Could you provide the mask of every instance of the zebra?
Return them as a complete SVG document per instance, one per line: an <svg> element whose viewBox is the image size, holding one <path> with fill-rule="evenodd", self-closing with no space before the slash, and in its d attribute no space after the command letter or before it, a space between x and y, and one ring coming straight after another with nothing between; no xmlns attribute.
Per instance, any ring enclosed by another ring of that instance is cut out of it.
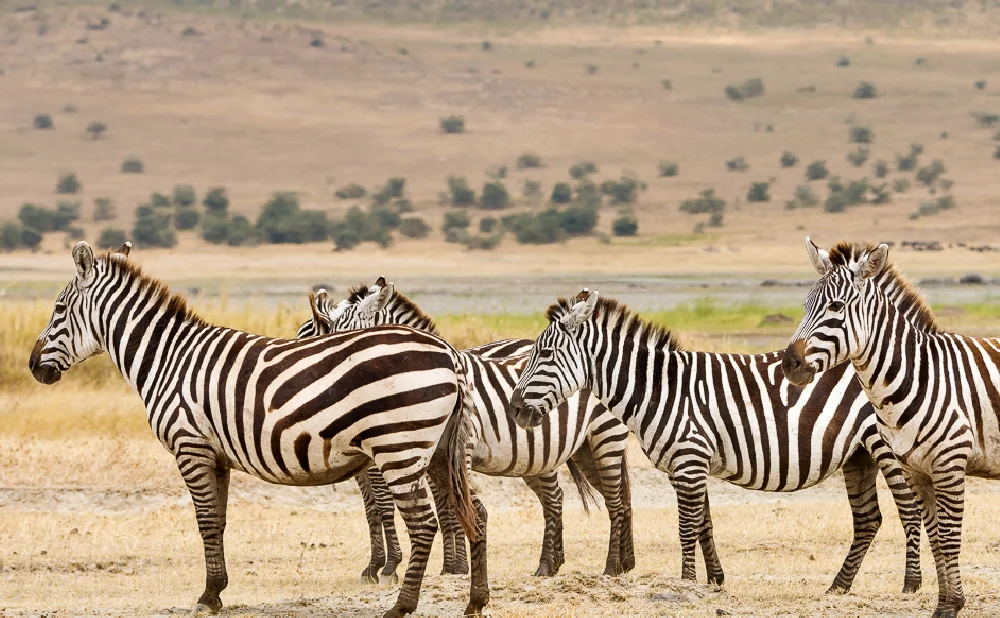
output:
<svg viewBox="0 0 1000 618"><path fill-rule="evenodd" d="M600 489L609 513L611 528L604 574L617 575L631 570L635 564L632 536L632 517L626 451L629 431L587 392L573 398L536 432L526 431L515 424L505 411L519 372L533 344L531 340L503 339L459 352L467 375L471 377L477 412L477 437L472 469L493 476L520 476L541 501L545 522L542 553L535 576L555 575L564 561L561 512L563 494L558 482L557 467L567 463L587 508L589 489L587 482ZM401 324L438 334L436 324L414 302L380 277L372 287L360 286L349 291L348 298L333 306L325 289L310 295L312 317L300 327L297 337L369 327L381 324ZM446 535L445 549L464 550L464 539L460 536L450 541ZM374 555L381 536L369 517ZM449 557L446 552L444 571L448 570ZM452 524L451 529L460 534L461 529ZM369 477L374 478L378 471L369 471ZM439 512L439 519L448 516Z"/></svg>
<svg viewBox="0 0 1000 618"><path fill-rule="evenodd" d="M804 316L784 356L783 369L790 382L807 385L816 372L834 370L842 365L853 365L876 412L878 430L901 463L907 481L922 503L924 522L936 565L939 593L935 616L955 616L965 604L959 562L966 476L999 477L1000 468L1000 338L971 338L942 330L921 295L888 260L888 244L866 245L843 242L824 252L807 237L806 246L810 260L821 277L807 295Z"/></svg>
<svg viewBox="0 0 1000 618"><path fill-rule="evenodd" d="M842 468L853 518L853 542L827 593L848 592L882 521L875 486L880 468L894 497L907 539L903 593L915 592L921 584L919 564L920 517L918 507L891 452L876 431L874 413L852 372L841 369L825 373L814 387L797 388L782 377L780 352L751 355L684 351L669 330L640 318L623 304L585 289L572 301L560 299L546 310L549 324L538 339L514 392L511 408L518 424L530 427L540 422L558 403L580 388L589 388L636 436L655 467L668 474L677 494L683 579L696 580L695 560L696 544L701 545L710 584L722 585L725 577L715 546L706 484L710 475L749 489L779 492L796 491L815 485Z"/></svg>
<svg viewBox="0 0 1000 618"><path fill-rule="evenodd" d="M174 457L193 501L205 552L206 586L193 611L215 613L223 607L220 594L229 585L223 543L231 469L242 471L272 483L304 486L338 483L355 475L373 461L379 468L406 523L412 550L398 599L385 616L400 616L414 612L437 525L427 492L427 476L446 489L457 517L471 538L472 584L466 613L478 614L490 598L486 566L486 510L469 490L466 470L469 458L472 398L457 351L437 336L408 327L389 326L304 340L272 339L209 324L188 308L186 302L127 258L131 244L97 257L85 241L71 250L77 272L57 298L51 318L30 352L29 367L36 381L52 385L71 367L104 350L144 402L151 430Z"/></svg>

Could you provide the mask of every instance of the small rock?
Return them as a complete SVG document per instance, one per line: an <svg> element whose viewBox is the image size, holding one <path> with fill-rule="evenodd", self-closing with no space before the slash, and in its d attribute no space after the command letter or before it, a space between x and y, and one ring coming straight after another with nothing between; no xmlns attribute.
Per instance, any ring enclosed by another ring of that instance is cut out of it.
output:
<svg viewBox="0 0 1000 618"><path fill-rule="evenodd" d="M721 608L717 608L715 611L716 615L722 616L727 615L731 615L731 613Z"/></svg>
<svg viewBox="0 0 1000 618"><path fill-rule="evenodd" d="M689 602L688 596L677 593L669 592L662 592L660 593L656 593L651 596L651 600L659 602L681 603L685 603Z"/></svg>

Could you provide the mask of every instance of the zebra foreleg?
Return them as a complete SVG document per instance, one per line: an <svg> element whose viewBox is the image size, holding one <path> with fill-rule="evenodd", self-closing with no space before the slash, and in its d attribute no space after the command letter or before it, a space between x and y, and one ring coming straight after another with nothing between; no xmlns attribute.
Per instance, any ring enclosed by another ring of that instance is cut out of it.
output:
<svg viewBox="0 0 1000 618"><path fill-rule="evenodd" d="M564 561L562 518L563 492L559 485L557 472L552 472L547 474L522 478L528 487L535 493L541 503L543 511L544 527L542 550L538 566L533 576L552 576L557 574Z"/></svg>
<svg viewBox="0 0 1000 618"><path fill-rule="evenodd" d="M721 587L724 583L725 579L724 572L718 555L714 541L714 534L710 511L709 498L706 490L704 496L704 509L703 522L699 539L705 563L709 585L717 586Z"/></svg>
<svg viewBox="0 0 1000 618"><path fill-rule="evenodd" d="M368 566L363 570L360 580L362 584L378 584L378 571L384 567L386 558L383 542L383 530L381 516L377 506L367 469L358 474L355 478L363 499L366 518L369 527L370 543L370 560Z"/></svg>
<svg viewBox="0 0 1000 618"><path fill-rule="evenodd" d="M933 502L927 502L935 511L937 526L938 542L943 569L939 569L939 594L938 605L933 615L937 617L953 617L964 607L965 601L958 559L961 551L961 530L964 506L965 461L958 462L953 452L948 454L951 458L946 471L932 474L933 492ZM943 570L944 579L940 579Z"/></svg>
<svg viewBox="0 0 1000 618"><path fill-rule="evenodd" d="M915 593L922 586L922 576L920 566L920 545L922 521L922 515L920 503L908 485L903 472L896 458L879 437L878 443L869 448L893 496L906 539L906 554L903 593Z"/></svg>
<svg viewBox="0 0 1000 618"><path fill-rule="evenodd" d="M868 452L859 448L845 463L842 469L853 518L853 538L851 546L841 568L827 592L841 594L849 591L862 562L881 525L882 518L878 503L876 484L878 469Z"/></svg>
<svg viewBox="0 0 1000 618"><path fill-rule="evenodd" d="M436 484L434 476L429 476L430 485L434 500L443 541L443 563L441 575L463 575L468 573L469 569L465 536L448 501L446 489L440 480Z"/></svg>
<svg viewBox="0 0 1000 618"><path fill-rule="evenodd" d="M216 465L214 453L202 451L194 453L186 452L192 447L186 447L178 454L177 461L180 472L192 497L199 531L203 541L206 566L206 586L191 614L216 613L222 609L221 592L229 585L224 550L224 534L226 522L230 469Z"/></svg>
<svg viewBox="0 0 1000 618"><path fill-rule="evenodd" d="M681 579L696 580L696 572L695 551L702 532L707 492L707 468L691 466L671 473L671 480L677 494L679 534L682 556Z"/></svg>

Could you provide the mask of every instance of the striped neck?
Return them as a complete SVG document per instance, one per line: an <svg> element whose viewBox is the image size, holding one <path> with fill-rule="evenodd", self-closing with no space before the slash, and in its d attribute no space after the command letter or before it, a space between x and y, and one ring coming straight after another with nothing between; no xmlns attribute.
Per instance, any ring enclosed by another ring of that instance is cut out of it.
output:
<svg viewBox="0 0 1000 618"><path fill-rule="evenodd" d="M439 336L441 336L434 321L413 301L399 292L395 292L381 312L381 324L395 324L407 326Z"/></svg>

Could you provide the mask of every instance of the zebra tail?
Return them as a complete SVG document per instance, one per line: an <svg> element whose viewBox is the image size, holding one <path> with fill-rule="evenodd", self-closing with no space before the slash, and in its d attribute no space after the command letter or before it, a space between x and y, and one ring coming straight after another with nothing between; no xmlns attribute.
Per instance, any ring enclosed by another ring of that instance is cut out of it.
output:
<svg viewBox="0 0 1000 618"><path fill-rule="evenodd" d="M591 512L590 508L592 504L599 509L600 506L597 500L597 492L587 479L585 475L574 460L570 457L566 462L573 481L577 489L581 499L585 513L589 516Z"/></svg>
<svg viewBox="0 0 1000 618"><path fill-rule="evenodd" d="M628 449L626 448L622 455L621 466L621 482L623 506L630 507L632 494L631 493L631 486L628 459Z"/></svg>
<svg viewBox="0 0 1000 618"><path fill-rule="evenodd" d="M474 402L464 371L458 371L458 399L452 417L449 421L445 436L448 474L448 500L469 541L478 540L480 533L477 510L473 500L467 471L471 468L470 442L474 432L472 420L475 413Z"/></svg>

